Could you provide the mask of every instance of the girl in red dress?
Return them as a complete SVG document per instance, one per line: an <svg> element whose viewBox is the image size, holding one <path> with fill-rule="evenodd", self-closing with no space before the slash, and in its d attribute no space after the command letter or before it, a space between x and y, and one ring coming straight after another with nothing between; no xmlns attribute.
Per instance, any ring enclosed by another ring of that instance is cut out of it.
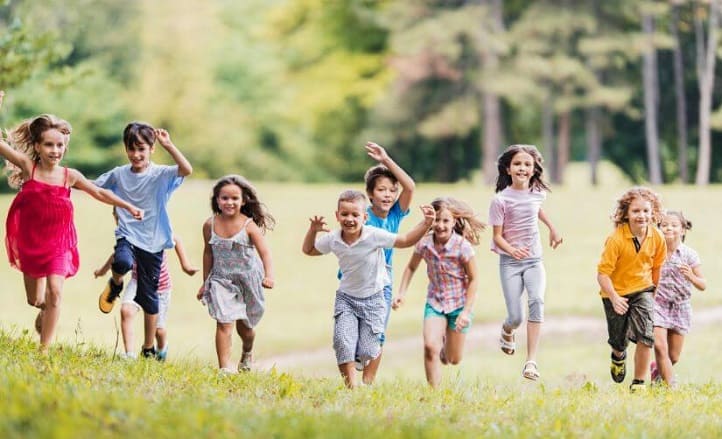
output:
<svg viewBox="0 0 722 439"><path fill-rule="evenodd" d="M100 201L127 209L136 219L141 219L143 214L139 209L115 196L112 192L99 188L87 180L79 171L60 166L60 162L65 154L71 131L69 123L52 115L44 114L25 121L7 134L0 136L0 155L5 158L9 172L8 179L10 185L20 189L7 212L5 243L10 264L23 273L27 300L30 305L40 309L35 325L40 335L41 350L45 352L54 335L56 329L64 280L76 274L79 262L76 231L73 221L73 207L70 197L70 188L76 188L84 191ZM0 90L0 107L5 93Z"/></svg>

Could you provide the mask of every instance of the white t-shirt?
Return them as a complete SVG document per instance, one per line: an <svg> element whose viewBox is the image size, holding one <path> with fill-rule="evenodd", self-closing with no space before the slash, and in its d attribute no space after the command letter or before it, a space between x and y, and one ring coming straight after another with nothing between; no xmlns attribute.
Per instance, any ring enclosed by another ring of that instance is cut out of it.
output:
<svg viewBox="0 0 722 439"><path fill-rule="evenodd" d="M316 239L314 246L320 253L325 254L332 252L337 256L339 263L339 268L342 275L340 280L339 291L352 296L361 298L368 297L383 290L384 285L389 284L388 276L385 264L384 248L393 248L397 235L393 233L371 226L365 225L362 229L360 238L351 245L346 244L341 237L341 230L335 230Z"/></svg>
<svg viewBox="0 0 722 439"><path fill-rule="evenodd" d="M542 249L538 224L538 217L541 206L546 197L546 192L542 190L518 190L507 187L495 195L491 202L489 213L489 225L494 226L502 226L502 237L511 245L517 248L528 248L531 258L542 256ZM501 255L507 253L497 247L492 238L491 250Z"/></svg>

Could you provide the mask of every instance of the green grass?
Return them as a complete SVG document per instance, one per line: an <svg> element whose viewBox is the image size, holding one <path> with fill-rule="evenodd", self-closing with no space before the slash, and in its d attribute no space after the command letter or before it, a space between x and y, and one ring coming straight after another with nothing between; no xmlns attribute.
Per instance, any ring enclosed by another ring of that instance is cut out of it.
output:
<svg viewBox="0 0 722 439"><path fill-rule="evenodd" d="M267 235L273 253L277 287L267 293L267 311L258 328L256 351L259 358L299 350L330 346L332 326L331 313L336 286L336 260L333 256L307 257L299 250L311 215L325 215L332 226L336 197L341 190L352 185L327 185L259 183L260 196L278 219L277 229ZM582 314L602 318L595 277L596 266L605 237L612 230L608 217L616 198L629 184L609 171L602 174L603 187L593 188L584 183L585 170L572 167L567 186L553 188L544 207L565 238L564 244L554 252L546 246L544 259L548 275L546 303L547 321L559 316ZM66 281L59 330L59 340L71 343L91 343L110 352L116 343L118 314L104 315L97 310L97 297L106 279L93 279L92 271L111 253L114 244L111 208L74 191L81 262L80 273ZM687 242L700 252L709 287L705 293L695 293L693 303L696 309L722 304L722 296L715 293L722 279L722 260L716 256L722 245L722 234L717 233L719 216L722 211L722 187L714 186L703 188L668 186L658 188L667 206L684 210L694 224ZM197 358L210 364L215 364L214 338L215 324L195 298L201 278L184 276L172 254L170 266L174 284L172 304L169 315L170 359ZM176 233L183 238L192 260L200 265L202 252L201 225L210 212L209 197L213 182L189 180L175 194L170 203L171 216ZM475 308L476 322L500 322L506 313L498 279L498 259L488 248L490 234L487 230L482 244L476 250L481 283ZM0 252L0 276L3 280L3 292L0 296L0 324L31 329L36 310L26 304L21 274L8 267L3 248ZM421 318L427 280L423 269L413 279L406 306L392 315L389 330L390 339L421 334ZM454 196L469 202L485 219L493 190L476 182L450 185L419 184L413 205L424 203L439 195ZM409 248L397 252L395 257L396 287L411 252ZM402 225L402 231L408 230L422 217L416 209ZM5 212L12 196L0 196L0 211ZM542 225L542 237L546 240L547 234ZM137 332L141 332L141 322L138 318ZM240 348L237 342L234 351L237 355Z"/></svg>

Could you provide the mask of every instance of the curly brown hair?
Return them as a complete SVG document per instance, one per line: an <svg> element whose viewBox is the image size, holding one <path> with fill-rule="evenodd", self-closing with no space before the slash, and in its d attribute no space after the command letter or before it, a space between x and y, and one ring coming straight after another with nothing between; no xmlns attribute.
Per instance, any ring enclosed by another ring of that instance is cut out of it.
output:
<svg viewBox="0 0 722 439"><path fill-rule="evenodd" d="M629 222L628 211L631 202L637 199L645 200L650 202L652 209L652 220L655 224L660 221L662 214L662 204L659 195L648 188L644 187L633 187L622 194L622 195L617 201L615 209L611 217L616 227Z"/></svg>

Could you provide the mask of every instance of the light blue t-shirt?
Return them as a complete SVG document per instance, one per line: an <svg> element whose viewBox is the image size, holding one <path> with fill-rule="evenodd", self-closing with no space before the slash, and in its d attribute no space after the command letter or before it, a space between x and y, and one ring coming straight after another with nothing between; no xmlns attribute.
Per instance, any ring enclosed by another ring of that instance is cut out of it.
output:
<svg viewBox="0 0 722 439"><path fill-rule="evenodd" d="M134 205L145 212L143 220L137 221L126 209L117 209L118 219L118 225L115 232L116 239L124 238L133 245L150 253L156 253L173 246L172 231L167 210L167 204L171 195L183 182L184 178L178 175L178 166L157 165L151 162L149 166L143 173L132 173L130 165L119 166L103 174L94 181L97 186L110 190L120 198Z"/></svg>
<svg viewBox="0 0 722 439"><path fill-rule="evenodd" d="M399 203L397 200L390 210L386 218L380 218L374 214L371 206L367 207L368 218L365 224L379 228L397 234L400 226L401 220L410 213L410 209L402 211ZM393 247L384 249L385 261L388 267L392 266Z"/></svg>

